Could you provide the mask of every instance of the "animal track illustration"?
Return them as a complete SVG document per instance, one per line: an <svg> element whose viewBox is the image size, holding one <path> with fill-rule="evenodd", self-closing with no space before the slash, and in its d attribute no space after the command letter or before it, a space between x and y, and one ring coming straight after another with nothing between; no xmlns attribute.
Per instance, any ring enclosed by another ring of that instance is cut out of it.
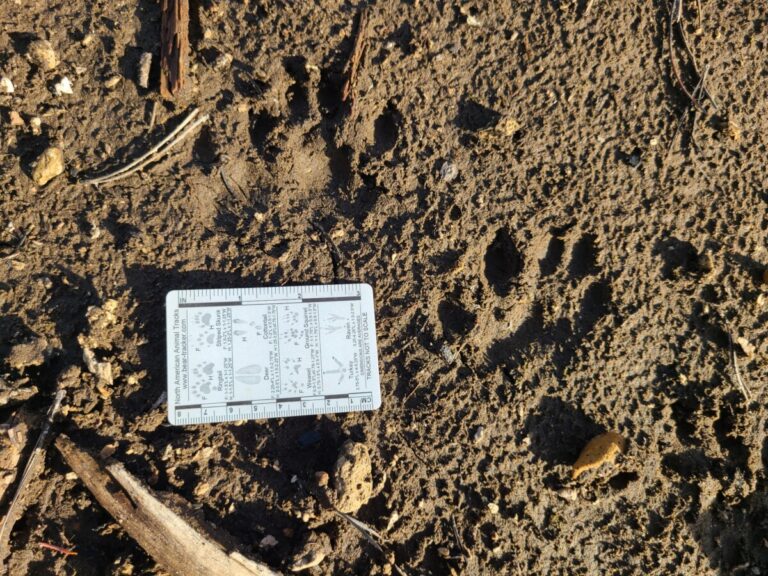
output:
<svg viewBox="0 0 768 576"><path fill-rule="evenodd" d="M233 329L233 335L235 336L242 337L243 341L247 341L247 337L251 335L261 336L263 332L262 327L258 322L237 318L232 319Z"/></svg>
<svg viewBox="0 0 768 576"><path fill-rule="evenodd" d="M212 362L200 362L193 370L194 382L193 389L197 390L201 396L210 394L213 385L215 364Z"/></svg>
<svg viewBox="0 0 768 576"><path fill-rule="evenodd" d="M198 334L195 341L198 348L213 345L215 341L215 328L212 323L213 317L211 313L207 312L201 312L194 315L193 319L198 329Z"/></svg>
<svg viewBox="0 0 768 576"><path fill-rule="evenodd" d="M243 366L236 371L235 377L236 381L249 386L255 386L260 384L263 381L264 367L258 364L253 364L251 365Z"/></svg>

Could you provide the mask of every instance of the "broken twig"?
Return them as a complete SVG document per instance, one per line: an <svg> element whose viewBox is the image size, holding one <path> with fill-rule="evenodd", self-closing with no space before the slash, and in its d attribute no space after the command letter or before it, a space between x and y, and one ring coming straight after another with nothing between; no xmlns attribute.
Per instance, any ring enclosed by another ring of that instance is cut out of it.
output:
<svg viewBox="0 0 768 576"><path fill-rule="evenodd" d="M114 182L129 176L141 170L149 164L158 160L164 156L175 146L182 141L198 127L210 118L207 114L194 121L200 109L195 108L190 113L175 129L156 145L147 152L126 166L104 175L83 181L84 184L105 184Z"/></svg>
<svg viewBox="0 0 768 576"><path fill-rule="evenodd" d="M184 86L189 48L189 0L162 0L161 47L161 65L160 91L163 98L172 99Z"/></svg>
<svg viewBox="0 0 768 576"><path fill-rule="evenodd" d="M201 529L190 525L181 514L157 498L152 491L144 486L119 463L103 466L87 453L79 448L64 434L56 439L56 446L68 464L98 501L115 519L128 534L162 567L176 576L190 576L204 574L224 574L228 576L280 576L277 572L264 565L247 558L235 550L227 550L223 544L215 540ZM179 503L177 508L187 507Z"/></svg>
<svg viewBox="0 0 768 576"><path fill-rule="evenodd" d="M669 10L668 48L671 66L677 85L697 109L701 109L702 97L709 99L715 109L719 109L718 103L708 90L704 81L704 76L701 72L696 58L690 46L684 20L684 0L672 0ZM688 56L695 75L698 79L697 88L700 84L700 95L696 96L696 89L692 94L686 87L679 67L674 54L674 27L677 26L683 48ZM699 19L700 17L700 5L699 8Z"/></svg>
<svg viewBox="0 0 768 576"><path fill-rule="evenodd" d="M60 553L66 557L71 556L75 556L78 554L76 551L45 542L40 542L38 547L44 548Z"/></svg>
<svg viewBox="0 0 768 576"><path fill-rule="evenodd" d="M367 30L369 9L366 7L361 10L358 21L357 32L353 48L347 68L347 78L343 86L341 98L342 102L346 102L349 99L352 103L354 100L353 91L355 87L359 70L360 64L362 60L367 42Z"/></svg>
<svg viewBox="0 0 768 576"><path fill-rule="evenodd" d="M3 562L10 550L10 534L20 514L19 507L24 491L34 475L39 472L38 467L44 456L46 443L53 421L60 407L66 391L59 389L55 396L40 434L23 472L15 493L0 528L0 561Z"/></svg>

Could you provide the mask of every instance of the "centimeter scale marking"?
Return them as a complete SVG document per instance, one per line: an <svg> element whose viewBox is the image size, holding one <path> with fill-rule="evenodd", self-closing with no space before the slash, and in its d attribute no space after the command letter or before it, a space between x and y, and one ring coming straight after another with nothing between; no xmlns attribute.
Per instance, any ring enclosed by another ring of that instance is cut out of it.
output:
<svg viewBox="0 0 768 576"><path fill-rule="evenodd" d="M366 284L304 286L170 291L166 298L169 422L179 425L321 414L377 409L381 403L375 328L373 290Z"/></svg>

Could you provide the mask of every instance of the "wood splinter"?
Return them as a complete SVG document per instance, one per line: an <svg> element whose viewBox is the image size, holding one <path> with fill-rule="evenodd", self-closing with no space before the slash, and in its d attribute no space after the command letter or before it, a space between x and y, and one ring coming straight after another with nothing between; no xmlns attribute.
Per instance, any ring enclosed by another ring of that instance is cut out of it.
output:
<svg viewBox="0 0 768 576"><path fill-rule="evenodd" d="M160 65L161 70L160 85L161 96L166 99L173 99L184 87L189 51L189 0L162 0L161 44Z"/></svg>
<svg viewBox="0 0 768 576"><path fill-rule="evenodd" d="M196 576L201 574L236 576L279 576L279 573L232 550L228 550L223 544L204 532L202 526L193 527L184 517L192 518L192 513L182 515L180 502L173 508L156 497L152 491L144 486L119 463L110 464L105 467L84 451L79 448L66 435L59 435L55 444L67 463L97 500L115 519L128 534L165 570L176 576Z"/></svg>
<svg viewBox="0 0 768 576"><path fill-rule="evenodd" d="M369 12L368 6L360 12L358 23L356 36L353 49L347 67L347 77L342 90L341 101L346 102L347 100L354 101L353 91L355 87L360 66L365 50L367 42L367 31Z"/></svg>

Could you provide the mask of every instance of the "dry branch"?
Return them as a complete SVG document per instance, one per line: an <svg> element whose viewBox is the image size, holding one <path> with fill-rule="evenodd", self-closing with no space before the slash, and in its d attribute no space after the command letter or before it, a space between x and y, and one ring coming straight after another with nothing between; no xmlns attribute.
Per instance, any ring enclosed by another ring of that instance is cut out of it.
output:
<svg viewBox="0 0 768 576"><path fill-rule="evenodd" d="M189 50L189 0L162 0L161 47L160 63L161 69L160 90L162 98L171 99L184 87Z"/></svg>
<svg viewBox="0 0 768 576"><path fill-rule="evenodd" d="M358 21L357 32L353 49L349 61L347 69L347 77L342 90L341 102L345 102L349 99L354 101L353 91L355 87L360 65L364 54L367 41L367 31L369 10L366 6L360 13Z"/></svg>
<svg viewBox="0 0 768 576"><path fill-rule="evenodd" d="M98 501L115 519L128 534L164 569L177 576L190 576L219 574L229 576L279 576L278 572L245 557L237 551L227 550L224 545L190 525L182 515L161 501L118 463L104 467L88 454L79 448L64 434L56 439L56 446L68 464Z"/></svg>
<svg viewBox="0 0 768 576"><path fill-rule="evenodd" d="M25 467L11 503L0 527L0 563L4 561L10 552L10 535L16 522L23 511L23 495L32 478L39 474L41 464L45 457L48 436L54 419L60 408L65 393L64 390L58 390L55 396L40 434Z"/></svg>

